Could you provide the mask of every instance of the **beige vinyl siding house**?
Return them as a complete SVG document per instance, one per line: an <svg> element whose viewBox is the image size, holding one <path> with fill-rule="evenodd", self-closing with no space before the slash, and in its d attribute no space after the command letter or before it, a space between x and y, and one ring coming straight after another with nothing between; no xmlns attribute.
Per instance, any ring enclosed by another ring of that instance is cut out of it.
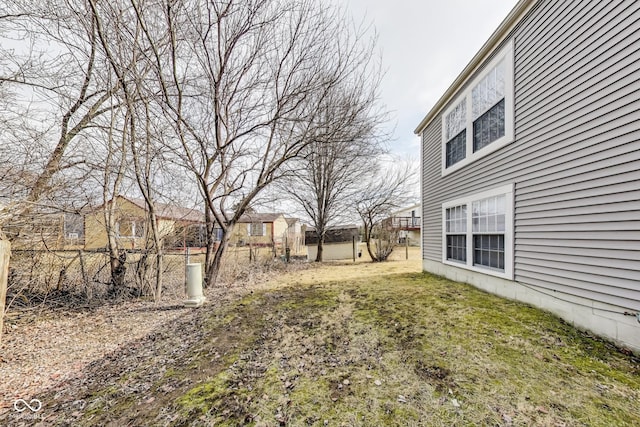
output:
<svg viewBox="0 0 640 427"><path fill-rule="evenodd" d="M158 229L165 242L165 247L171 249L185 247L202 246L200 235L204 226L204 214L200 211L162 203L155 204ZM147 209L144 200L119 196L110 203L115 203L114 212L115 232L118 243L123 249L140 249L145 247L146 231L149 226ZM102 206L87 213L84 220L85 249L92 250L106 248L108 244L107 227L105 221L104 207Z"/></svg>
<svg viewBox="0 0 640 427"><path fill-rule="evenodd" d="M581 0L536 1L521 0L415 130L422 140L422 191L423 269L511 298L521 300L552 311L568 321L634 349L640 350L640 140L640 2L631 1L604 2Z"/></svg>
<svg viewBox="0 0 640 427"><path fill-rule="evenodd" d="M251 244L261 246L283 245L288 227L288 223L283 213L244 213L236 223L232 232L232 243L242 246Z"/></svg>

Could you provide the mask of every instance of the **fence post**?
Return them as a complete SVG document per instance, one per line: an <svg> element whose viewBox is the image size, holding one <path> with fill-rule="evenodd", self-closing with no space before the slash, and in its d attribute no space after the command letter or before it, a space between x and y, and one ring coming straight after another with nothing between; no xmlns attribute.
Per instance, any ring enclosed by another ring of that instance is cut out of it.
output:
<svg viewBox="0 0 640 427"><path fill-rule="evenodd" d="M3 325L5 306L6 297L8 282L8 272L11 247L10 241L0 240L0 343L2 339Z"/></svg>
<svg viewBox="0 0 640 427"><path fill-rule="evenodd" d="M406 258L404 259L408 260L408 254L409 240L408 231L407 234L405 238L405 252Z"/></svg>
<svg viewBox="0 0 640 427"><path fill-rule="evenodd" d="M354 264L356 261L356 240L355 236L352 236L352 244L353 260Z"/></svg>

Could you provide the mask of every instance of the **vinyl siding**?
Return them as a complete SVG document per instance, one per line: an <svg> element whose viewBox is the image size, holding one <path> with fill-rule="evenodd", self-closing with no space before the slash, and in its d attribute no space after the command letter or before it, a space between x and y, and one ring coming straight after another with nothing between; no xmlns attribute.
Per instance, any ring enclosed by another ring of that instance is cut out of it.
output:
<svg viewBox="0 0 640 427"><path fill-rule="evenodd" d="M441 177L441 116L437 116L422 132L423 152L423 258L439 262L442 258L442 228L441 207L443 202L509 183L515 184L514 279L523 284L554 290L634 310L640 310L640 124L640 3L633 1L607 2L566 0L539 3L511 34L514 44L515 118L515 142L445 177Z"/></svg>

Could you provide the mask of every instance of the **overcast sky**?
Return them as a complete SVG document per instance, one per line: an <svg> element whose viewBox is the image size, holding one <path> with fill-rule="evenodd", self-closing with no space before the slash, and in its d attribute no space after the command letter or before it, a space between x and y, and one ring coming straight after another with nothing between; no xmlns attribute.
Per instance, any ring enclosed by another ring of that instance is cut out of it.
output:
<svg viewBox="0 0 640 427"><path fill-rule="evenodd" d="M391 145L393 151L406 157L416 158L419 154L419 138L412 133L422 119L516 4L516 0L335 0L349 9L356 22L361 19L373 23L378 33L378 46L382 53L383 66L386 71L382 86L383 101L392 113L392 125L396 126L394 140Z"/></svg>

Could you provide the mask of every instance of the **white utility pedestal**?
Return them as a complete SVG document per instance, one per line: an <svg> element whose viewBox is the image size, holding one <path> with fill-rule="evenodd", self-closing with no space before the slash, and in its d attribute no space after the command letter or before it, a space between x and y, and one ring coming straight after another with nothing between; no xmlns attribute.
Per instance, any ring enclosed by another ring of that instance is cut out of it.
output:
<svg viewBox="0 0 640 427"><path fill-rule="evenodd" d="M203 294L202 266L200 263L186 264L186 283L187 298L184 302L185 307L198 307L202 305L206 299Z"/></svg>

